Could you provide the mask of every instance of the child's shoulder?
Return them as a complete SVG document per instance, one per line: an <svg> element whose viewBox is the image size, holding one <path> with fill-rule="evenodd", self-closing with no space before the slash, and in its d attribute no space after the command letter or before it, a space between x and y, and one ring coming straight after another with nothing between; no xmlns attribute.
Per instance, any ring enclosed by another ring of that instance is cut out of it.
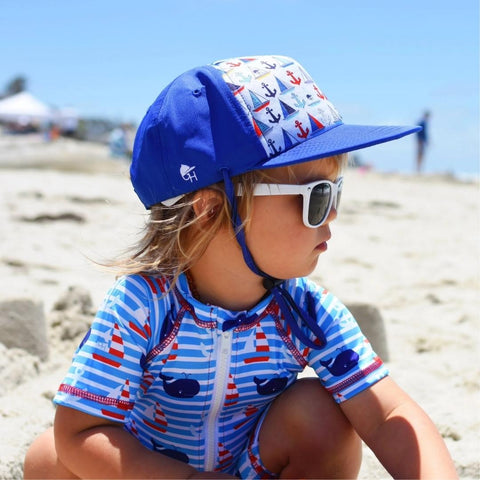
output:
<svg viewBox="0 0 480 480"><path fill-rule="evenodd" d="M110 290L110 295L133 295L145 299L157 299L166 296L171 290L171 282L166 277L158 275L138 274L129 274L118 277Z"/></svg>
<svg viewBox="0 0 480 480"><path fill-rule="evenodd" d="M320 305L323 309L336 314L347 314L348 310L341 300L334 294L324 287L319 284L311 277L301 277L287 281L286 288L295 300L301 304L305 302Z"/></svg>
<svg viewBox="0 0 480 480"><path fill-rule="evenodd" d="M307 292L316 296L331 295L330 292L319 284L313 279L309 277L301 277L297 278L294 278L287 281L287 289L292 292L299 293L307 293Z"/></svg>

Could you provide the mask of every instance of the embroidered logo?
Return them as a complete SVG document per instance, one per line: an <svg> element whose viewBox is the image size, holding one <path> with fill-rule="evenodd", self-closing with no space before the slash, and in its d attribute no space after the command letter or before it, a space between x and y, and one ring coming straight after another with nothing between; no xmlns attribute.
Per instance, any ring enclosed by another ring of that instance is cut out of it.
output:
<svg viewBox="0 0 480 480"><path fill-rule="evenodd" d="M190 166L182 164L180 168L180 173L182 177L185 181L190 181L192 184L194 181L198 181L198 179L195 172L195 166Z"/></svg>

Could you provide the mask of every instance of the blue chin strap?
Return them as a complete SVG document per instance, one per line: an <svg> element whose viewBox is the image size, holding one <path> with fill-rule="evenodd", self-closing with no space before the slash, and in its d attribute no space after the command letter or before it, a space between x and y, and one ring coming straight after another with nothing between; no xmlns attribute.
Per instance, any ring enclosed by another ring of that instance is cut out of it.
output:
<svg viewBox="0 0 480 480"><path fill-rule="evenodd" d="M266 290L272 293L294 335L302 341L305 345L314 349L322 349L326 344L325 334L318 325L316 319L306 311L297 305L291 295L282 285L284 281L273 277L262 271L256 264L246 244L245 234L238 211L236 197L233 184L228 169L222 169L224 180L226 194L231 206L231 217L232 223L237 240L241 248L245 263L256 274L263 277L263 285ZM302 331L293 314L294 312L301 320L316 335L316 342L313 341Z"/></svg>

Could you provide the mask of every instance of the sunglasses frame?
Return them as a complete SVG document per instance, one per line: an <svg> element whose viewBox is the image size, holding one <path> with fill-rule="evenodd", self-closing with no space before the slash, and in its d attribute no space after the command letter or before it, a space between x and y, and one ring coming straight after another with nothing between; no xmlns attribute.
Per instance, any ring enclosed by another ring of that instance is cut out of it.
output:
<svg viewBox="0 0 480 480"><path fill-rule="evenodd" d="M337 209L339 194L341 194L343 183L343 177L338 177L334 182L327 180L321 180L302 185L290 184L258 183L254 185L253 194L255 196L295 195L302 195L303 199L303 221L304 225L310 228L317 228L324 224L330 213L332 205ZM327 184L331 188L329 202L324 215L319 223L314 225L309 222L309 210L311 194L318 185L324 185ZM242 195L241 191L237 194Z"/></svg>

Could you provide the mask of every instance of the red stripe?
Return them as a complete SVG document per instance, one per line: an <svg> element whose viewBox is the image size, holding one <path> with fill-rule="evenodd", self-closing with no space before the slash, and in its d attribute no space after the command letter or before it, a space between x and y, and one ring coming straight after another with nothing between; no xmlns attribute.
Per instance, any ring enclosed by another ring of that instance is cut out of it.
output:
<svg viewBox="0 0 480 480"><path fill-rule="evenodd" d="M118 327L116 327L116 331L113 333L112 338L112 342L114 342L123 345L123 341L121 336L120 335L118 331Z"/></svg>
<svg viewBox="0 0 480 480"><path fill-rule="evenodd" d="M105 415L119 420L123 420L125 419L125 415L123 415L103 409L101 409L101 412Z"/></svg>
<svg viewBox="0 0 480 480"><path fill-rule="evenodd" d="M137 326L137 325L130 321L129 323L129 327L139 335L143 338L146 339L147 337L144 331Z"/></svg>
<svg viewBox="0 0 480 480"><path fill-rule="evenodd" d="M244 360L244 363L248 364L252 363L261 362L267 362L271 359L270 358L269 356L266 356L262 357L256 357L248 358Z"/></svg>
<svg viewBox="0 0 480 480"><path fill-rule="evenodd" d="M109 349L109 353L116 356L120 358L124 358L124 352L120 350L116 349L112 347Z"/></svg>
<svg viewBox="0 0 480 480"><path fill-rule="evenodd" d="M155 277L154 280L157 285L157 286L160 291L160 292L165 293L166 289L165 287L167 282L165 277L159 278Z"/></svg>
<svg viewBox="0 0 480 480"><path fill-rule="evenodd" d="M152 293L157 294L158 292L157 293L156 287L151 278L147 276L143 276L144 279L148 284L152 292Z"/></svg>
<svg viewBox="0 0 480 480"><path fill-rule="evenodd" d="M154 429L163 433L164 433L168 430L167 429L163 427L159 427L158 425L151 422L145 419L143 419L143 422L148 426Z"/></svg>
<svg viewBox="0 0 480 480"><path fill-rule="evenodd" d="M94 359L110 365L115 367L119 367L121 364L121 363L103 356L93 353L92 355Z"/></svg>

